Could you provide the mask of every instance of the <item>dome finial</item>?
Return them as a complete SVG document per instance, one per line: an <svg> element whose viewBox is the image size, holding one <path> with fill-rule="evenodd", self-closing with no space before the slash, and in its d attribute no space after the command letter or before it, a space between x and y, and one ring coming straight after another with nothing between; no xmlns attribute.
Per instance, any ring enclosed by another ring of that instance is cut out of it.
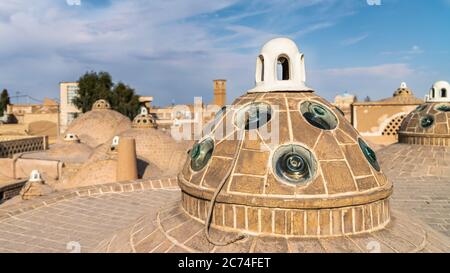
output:
<svg viewBox="0 0 450 273"><path fill-rule="evenodd" d="M255 78L256 82L256 87L248 91L249 93L256 92L287 91L314 91L305 85L306 78L304 56L299 50L295 42L287 38L275 38L266 43L262 48L257 59Z"/></svg>
<svg viewBox="0 0 450 273"><path fill-rule="evenodd" d="M434 83L429 92L425 97L425 101L428 102L450 102L450 94L449 96L450 88L450 84L446 81L436 81L438 82Z"/></svg>

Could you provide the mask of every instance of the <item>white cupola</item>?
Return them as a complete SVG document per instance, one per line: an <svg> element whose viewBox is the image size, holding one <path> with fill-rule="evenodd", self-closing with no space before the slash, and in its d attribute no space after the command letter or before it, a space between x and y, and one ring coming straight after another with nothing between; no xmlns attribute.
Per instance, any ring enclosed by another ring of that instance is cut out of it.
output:
<svg viewBox="0 0 450 273"><path fill-rule="evenodd" d="M256 87L248 91L249 93L258 92L285 91L313 91L312 89L306 86L306 75L305 70L304 55L300 53L295 42L287 38L277 38L271 40L264 45L261 50L256 62L256 71L255 75Z"/></svg>
<svg viewBox="0 0 450 273"><path fill-rule="evenodd" d="M425 101L428 102L450 102L450 93L449 95L450 89L450 85L448 82L444 81L439 81L435 83L434 83L428 94L425 97Z"/></svg>

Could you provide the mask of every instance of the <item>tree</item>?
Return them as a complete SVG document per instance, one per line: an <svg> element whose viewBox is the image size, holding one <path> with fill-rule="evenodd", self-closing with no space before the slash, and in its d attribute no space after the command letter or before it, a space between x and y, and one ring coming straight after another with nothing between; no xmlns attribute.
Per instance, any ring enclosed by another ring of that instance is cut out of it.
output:
<svg viewBox="0 0 450 273"><path fill-rule="evenodd" d="M111 97L111 89L113 85L112 79L109 73L105 72L98 72L90 71L92 72L87 72L78 79L79 87L78 94L73 101L74 105L78 108L84 113L91 110L92 106L96 101L100 99L104 99L110 101Z"/></svg>
<svg viewBox="0 0 450 273"><path fill-rule="evenodd" d="M4 88L0 96L0 117L4 116L3 115L5 111L6 113L7 105L11 104L10 103L10 98L7 90L5 89Z"/></svg>
<svg viewBox="0 0 450 273"><path fill-rule="evenodd" d="M111 100L111 104L113 109L132 119L139 113L139 107L140 109L139 100L139 96L135 95L135 90L121 82L117 83L112 90Z"/></svg>
<svg viewBox="0 0 450 273"><path fill-rule="evenodd" d="M73 101L74 105L80 109L84 113L91 110L92 106L97 100L102 99L109 101L112 108L113 109L132 119L139 113L139 96L136 94L134 89L127 85L121 82L114 84L109 73L105 72L96 72L92 71L90 72L86 72L79 80L79 89L78 94Z"/></svg>
<svg viewBox="0 0 450 273"><path fill-rule="evenodd" d="M365 100L364 98L364 102L371 102L371 98L369 96L366 96Z"/></svg>

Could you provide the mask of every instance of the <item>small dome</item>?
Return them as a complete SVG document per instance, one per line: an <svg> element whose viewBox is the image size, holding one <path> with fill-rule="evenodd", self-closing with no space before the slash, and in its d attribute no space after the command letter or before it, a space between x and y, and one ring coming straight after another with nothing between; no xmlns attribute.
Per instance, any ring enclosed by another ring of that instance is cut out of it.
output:
<svg viewBox="0 0 450 273"><path fill-rule="evenodd" d="M412 96L412 92L411 91L407 86L405 82L403 82L398 89L394 92L393 96L395 97L402 96Z"/></svg>
<svg viewBox="0 0 450 273"><path fill-rule="evenodd" d="M94 104L93 103L92 110L111 109L111 107L110 103L103 99L99 99L101 100L97 100Z"/></svg>
<svg viewBox="0 0 450 273"><path fill-rule="evenodd" d="M140 114L135 117L132 124L132 128L157 128L157 125L155 120L152 115L149 114L147 108L143 107L142 106Z"/></svg>
<svg viewBox="0 0 450 273"><path fill-rule="evenodd" d="M450 93L449 95L450 89L450 85L448 82L444 81L439 81L435 83L434 83L429 92L425 97L425 101L428 102L450 102Z"/></svg>
<svg viewBox="0 0 450 273"><path fill-rule="evenodd" d="M71 133L67 133L64 137L64 141L69 142L80 142L80 140L77 135Z"/></svg>
<svg viewBox="0 0 450 273"><path fill-rule="evenodd" d="M404 119L400 127L399 134L399 142L401 143L425 145L438 146L450 146L450 102L428 102L419 106Z"/></svg>
<svg viewBox="0 0 450 273"><path fill-rule="evenodd" d="M81 142L93 147L95 147L109 141L115 136L131 127L131 121L125 116L113 110L107 109L103 109L100 111L94 110L83 114L72 122L69 126L66 132L77 135Z"/></svg>

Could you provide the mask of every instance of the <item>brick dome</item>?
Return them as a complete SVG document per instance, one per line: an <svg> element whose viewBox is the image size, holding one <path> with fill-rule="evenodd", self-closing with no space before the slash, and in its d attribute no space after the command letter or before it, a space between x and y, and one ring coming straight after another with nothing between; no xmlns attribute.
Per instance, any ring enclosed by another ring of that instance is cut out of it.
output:
<svg viewBox="0 0 450 273"><path fill-rule="evenodd" d="M131 127L131 121L127 117L116 111L105 108L99 108L92 111L86 112L72 122L69 126L66 132L77 135L81 142L86 144L92 147L96 147L108 141L115 136Z"/></svg>
<svg viewBox="0 0 450 273"><path fill-rule="evenodd" d="M268 85L267 93L259 89L241 96L230 106L217 115L213 131L195 144L190 153L190 157L179 176L183 207L191 216L204 221L207 217L208 206L215 195L212 225L221 228L231 228L252 233L283 235L293 235L292 229L303 232L293 233L305 237L332 236L370 232L384 228L390 222L389 199L393 187L380 169L375 153L339 111L328 102L310 90L289 90L284 92L277 90L279 84ZM267 140L263 132L274 132L278 132L278 140ZM296 60L288 55L282 54L288 60ZM225 137L218 137L225 131ZM293 83L301 87L305 84ZM233 128L229 132L224 128Z"/></svg>
<svg viewBox="0 0 450 273"><path fill-rule="evenodd" d="M138 158L148 163L152 164L146 168L145 173L146 177L165 177L176 176L181 170L186 159L186 154L192 143L193 142L178 142L172 138L170 134L164 132L158 129L152 128L138 128L134 127L119 134L119 137L128 137L136 139L136 150Z"/></svg>
<svg viewBox="0 0 450 273"><path fill-rule="evenodd" d="M97 100L94 104L93 103L92 110L111 109L111 107L110 103L103 99L99 99L101 100Z"/></svg>
<svg viewBox="0 0 450 273"><path fill-rule="evenodd" d="M450 87L445 87L449 84L443 84L446 82L438 82L433 85L432 90L429 95L426 96L426 102L419 106L404 119L399 130L399 142L401 143L425 145L436 146L450 146L450 101L448 101L446 90L450 90Z"/></svg>
<svg viewBox="0 0 450 273"><path fill-rule="evenodd" d="M395 97L400 96L413 96L413 94L411 90L407 87L406 83L403 82L398 89L394 92L393 96Z"/></svg>

